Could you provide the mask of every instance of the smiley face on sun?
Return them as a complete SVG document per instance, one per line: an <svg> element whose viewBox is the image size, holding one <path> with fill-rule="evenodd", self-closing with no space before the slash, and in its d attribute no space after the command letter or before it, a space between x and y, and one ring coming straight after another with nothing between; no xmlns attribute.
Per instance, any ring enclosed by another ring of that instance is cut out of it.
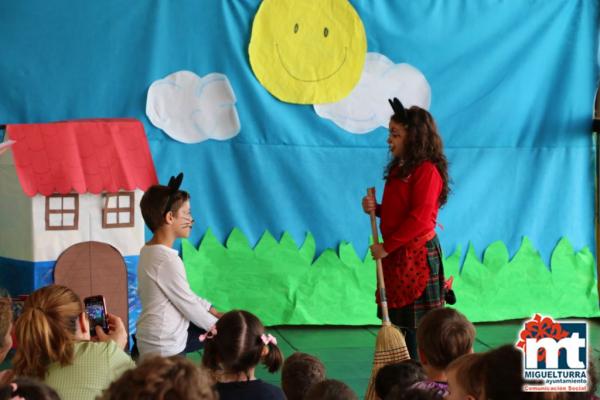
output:
<svg viewBox="0 0 600 400"><path fill-rule="evenodd" d="M340 100L348 95L360 79L366 56L366 37L364 27L358 15L348 0L263 0L254 19L249 47L250 64L255 75L262 85L274 96L284 102L304 104L317 104L335 102Z"/></svg>

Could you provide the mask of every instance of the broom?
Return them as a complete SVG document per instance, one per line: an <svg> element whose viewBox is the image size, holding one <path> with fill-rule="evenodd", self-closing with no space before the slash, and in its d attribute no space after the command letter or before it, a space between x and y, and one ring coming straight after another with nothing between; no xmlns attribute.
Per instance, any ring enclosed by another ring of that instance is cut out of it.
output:
<svg viewBox="0 0 600 400"><path fill-rule="evenodd" d="M365 400L374 400L378 398L375 391L375 379L379 370L386 365L410 359L404 337L401 332L392 325L389 318L383 273L381 259L376 259L378 285L382 318L382 325L377 335L374 356L373 366L369 382L365 396ZM370 217L371 227L374 245L379 243L376 221L375 211L370 211ZM375 188L367 189L367 195L375 198Z"/></svg>

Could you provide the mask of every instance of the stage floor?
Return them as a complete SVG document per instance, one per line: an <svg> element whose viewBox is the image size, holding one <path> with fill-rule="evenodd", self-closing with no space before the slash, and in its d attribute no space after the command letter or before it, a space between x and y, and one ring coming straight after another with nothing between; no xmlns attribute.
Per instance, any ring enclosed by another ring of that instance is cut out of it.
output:
<svg viewBox="0 0 600 400"><path fill-rule="evenodd" d="M279 346L286 357L296 351L305 352L319 357L325 365L327 370L327 377L341 380L346 383L362 398L365 392L371 372L376 335L379 327L373 326L366 327L282 326L268 329L279 340ZM516 343L518 334L522 327L522 321L515 320L491 323L480 323L476 324L477 333L475 347L475 352L483 352L500 345ZM589 342L593 349L594 364L600 365L600 318L586 320L590 323ZM275 385L280 385L280 374L270 374L263 369L259 367L257 371L258 377ZM200 356L196 354L189 356L199 362Z"/></svg>

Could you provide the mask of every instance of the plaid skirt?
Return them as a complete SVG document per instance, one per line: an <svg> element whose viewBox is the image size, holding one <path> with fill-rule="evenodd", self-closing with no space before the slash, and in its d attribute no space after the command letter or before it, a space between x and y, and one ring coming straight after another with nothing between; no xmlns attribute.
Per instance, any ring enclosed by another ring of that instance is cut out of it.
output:
<svg viewBox="0 0 600 400"><path fill-rule="evenodd" d="M391 322L398 327L409 328L416 328L420 319L430 310L444 306L444 285L445 281L444 274L441 247L437 235L425 244L427 251L427 260L430 270L430 274L425 289L419 298L412 303L400 308L392 308L388 309ZM377 317L381 319L381 309L378 307Z"/></svg>

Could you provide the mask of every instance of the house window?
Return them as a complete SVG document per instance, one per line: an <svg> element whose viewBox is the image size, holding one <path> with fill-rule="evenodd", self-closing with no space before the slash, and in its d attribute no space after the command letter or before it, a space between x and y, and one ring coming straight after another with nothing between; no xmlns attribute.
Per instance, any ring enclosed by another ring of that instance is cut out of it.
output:
<svg viewBox="0 0 600 400"><path fill-rule="evenodd" d="M134 227L134 192L119 192L117 193L104 193L104 203L102 213L102 227L107 228Z"/></svg>
<svg viewBox="0 0 600 400"><path fill-rule="evenodd" d="M79 198L78 194L74 193L75 194L54 194L46 197L46 209L45 214L46 230L78 230Z"/></svg>

